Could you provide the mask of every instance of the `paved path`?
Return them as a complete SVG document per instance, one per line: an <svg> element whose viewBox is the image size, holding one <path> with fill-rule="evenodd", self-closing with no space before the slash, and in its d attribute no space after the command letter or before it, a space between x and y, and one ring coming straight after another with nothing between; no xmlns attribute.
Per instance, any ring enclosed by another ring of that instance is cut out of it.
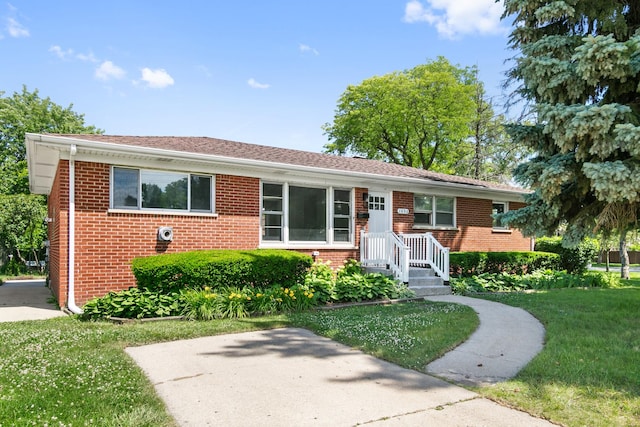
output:
<svg viewBox="0 0 640 427"><path fill-rule="evenodd" d="M211 425L242 426L350 426L366 424L388 426L549 426L553 424L519 411L501 406L466 389L426 374L398 367L302 329L288 328L201 338L129 348L127 352L143 369L172 414L181 426L207 426ZM480 325L463 351L456 349L457 356L438 367L437 361L429 365L436 375L467 384L485 384L512 376L541 349L544 332L539 323L506 305L462 297L448 296L436 299L471 305L479 313ZM536 341L527 351L514 350L529 340ZM466 367L473 364L485 367L478 372ZM461 365L460 370L449 363L456 358Z"/></svg>
<svg viewBox="0 0 640 427"><path fill-rule="evenodd" d="M39 320L62 316L66 315L54 304L49 302L52 297L50 289L45 286L45 280L17 280L5 282L0 288L0 322L4 322L28 320Z"/></svg>
<svg viewBox="0 0 640 427"><path fill-rule="evenodd" d="M513 377L543 349L545 331L543 326L538 320L525 310L486 300L452 295L427 297L428 300L435 301L453 302L470 306L478 313L480 325L467 341L427 366L427 373L461 384L478 386L500 382Z"/></svg>

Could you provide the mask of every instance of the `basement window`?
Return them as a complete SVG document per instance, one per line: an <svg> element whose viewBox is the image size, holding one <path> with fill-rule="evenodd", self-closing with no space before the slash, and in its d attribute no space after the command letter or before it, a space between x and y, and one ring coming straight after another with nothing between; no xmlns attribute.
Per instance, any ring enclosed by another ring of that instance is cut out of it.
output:
<svg viewBox="0 0 640 427"><path fill-rule="evenodd" d="M116 167L112 168L111 196L111 207L117 209L182 211L189 212L213 212L213 176L175 172Z"/></svg>

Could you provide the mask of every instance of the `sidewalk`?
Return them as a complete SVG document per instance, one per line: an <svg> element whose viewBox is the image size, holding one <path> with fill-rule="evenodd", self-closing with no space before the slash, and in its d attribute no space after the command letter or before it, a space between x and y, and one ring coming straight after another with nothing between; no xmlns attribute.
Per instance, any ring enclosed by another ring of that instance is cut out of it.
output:
<svg viewBox="0 0 640 427"><path fill-rule="evenodd" d="M38 320L47 319L55 317L65 316L65 313L58 309L55 305L49 301L52 297L50 289L45 286L45 280L16 280L5 282L0 288L0 322L5 322L29 320Z"/></svg>
<svg viewBox="0 0 640 427"><path fill-rule="evenodd" d="M364 424L402 426L548 426L554 425L519 411L501 406L466 389L426 374L399 367L302 329L288 328L200 338L128 348L127 352L143 369L180 426L226 425L230 426L351 426ZM479 313L480 326L467 343L429 365L429 370L437 375L470 384L485 384L501 380L513 375L541 350L544 331L536 320L528 319L526 311L496 303L457 296L446 296L450 301L470 305ZM474 371L471 365L481 369Z"/></svg>

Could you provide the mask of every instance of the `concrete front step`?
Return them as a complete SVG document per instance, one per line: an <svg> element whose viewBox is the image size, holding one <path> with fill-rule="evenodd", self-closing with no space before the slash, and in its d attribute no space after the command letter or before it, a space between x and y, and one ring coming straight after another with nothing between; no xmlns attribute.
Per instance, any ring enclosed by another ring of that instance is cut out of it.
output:
<svg viewBox="0 0 640 427"><path fill-rule="evenodd" d="M432 277L436 276L435 272L432 268L410 267L409 272L409 276L410 280L413 278Z"/></svg>
<svg viewBox="0 0 640 427"><path fill-rule="evenodd" d="M408 287L415 292L417 297L443 295L447 295L451 294L451 290L450 286L445 286L442 278L435 275L435 272L430 268L411 267L409 271L409 280ZM382 267L366 267L365 270L368 273L381 273L387 275L392 275L391 271Z"/></svg>
<svg viewBox="0 0 640 427"><path fill-rule="evenodd" d="M441 295L448 295L452 294L450 286L442 285L427 285L413 286L409 285L409 289L415 292L417 297L421 297Z"/></svg>

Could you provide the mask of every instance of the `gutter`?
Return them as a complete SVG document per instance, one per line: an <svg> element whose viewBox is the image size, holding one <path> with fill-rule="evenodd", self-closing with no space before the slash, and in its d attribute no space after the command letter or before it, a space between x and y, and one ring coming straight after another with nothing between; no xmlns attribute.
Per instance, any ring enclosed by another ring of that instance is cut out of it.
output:
<svg viewBox="0 0 640 427"><path fill-rule="evenodd" d="M69 229L68 242L68 294L67 307L73 314L83 314L82 309L77 306L75 300L75 161L74 157L77 152L77 145L71 144L69 154L69 198L68 225Z"/></svg>

